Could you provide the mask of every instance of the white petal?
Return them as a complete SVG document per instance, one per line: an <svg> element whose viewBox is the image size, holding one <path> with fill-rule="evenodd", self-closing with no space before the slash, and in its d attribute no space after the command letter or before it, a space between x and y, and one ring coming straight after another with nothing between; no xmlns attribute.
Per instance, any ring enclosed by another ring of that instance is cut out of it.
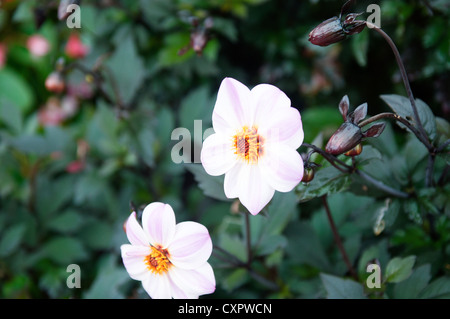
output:
<svg viewBox="0 0 450 319"><path fill-rule="evenodd" d="M258 127L258 131L264 138L267 143L285 144L295 149L297 149L302 144L304 137L300 113L297 109L291 107L280 109L266 117L261 119Z"/></svg>
<svg viewBox="0 0 450 319"><path fill-rule="evenodd" d="M268 183L263 177L258 166L259 165L243 165L243 167L241 170L242 174L240 178L239 193L239 199L241 203L245 206L252 215L258 214L269 202L272 198L275 190Z"/></svg>
<svg viewBox="0 0 450 319"><path fill-rule="evenodd" d="M239 182L241 174L241 170L244 165L247 165L244 163L238 162L235 166L225 174L224 183L224 192L227 198L235 198L239 197L239 194L240 182Z"/></svg>
<svg viewBox="0 0 450 319"><path fill-rule="evenodd" d="M181 291L187 296L191 296L191 298L198 298L198 296L206 294L210 294L214 292L216 288L216 284L213 270L209 263L205 263L195 269L188 270L177 268L172 268L169 274L171 280L174 284Z"/></svg>
<svg viewBox="0 0 450 319"><path fill-rule="evenodd" d="M144 288L149 295L153 299L172 299L171 283L167 274L162 275L149 273L151 274L142 282Z"/></svg>
<svg viewBox="0 0 450 319"><path fill-rule="evenodd" d="M175 233L175 228L176 224L175 215L173 210L171 206L163 203L156 202L150 204L146 206L143 212L142 218L142 222L143 228L147 235L151 244L154 246L159 245L163 247L161 248L166 248L168 244L172 239Z"/></svg>
<svg viewBox="0 0 450 319"><path fill-rule="evenodd" d="M283 92L278 88L272 85L268 84L259 84L252 89L251 92L252 105L254 117L255 124L260 125L264 122L266 118L270 118L277 113L283 110L291 107L291 102L284 92Z"/></svg>
<svg viewBox="0 0 450 319"><path fill-rule="evenodd" d="M126 244L121 246L121 254L124 265L128 273L132 279L142 281L146 279L150 272L147 267L145 263L145 257L150 253L150 247L136 246Z"/></svg>
<svg viewBox="0 0 450 319"><path fill-rule="evenodd" d="M144 246L148 246L149 242L149 240L147 236L142 228L137 221L135 212L133 212L129 217L127 220L126 225L126 234L128 239L131 244L135 245Z"/></svg>
<svg viewBox="0 0 450 319"><path fill-rule="evenodd" d="M230 130L236 130L246 124L246 114L250 101L250 90L244 85L235 79L229 78L225 78L222 82L219 89L214 109L212 119L214 131L226 135L230 134Z"/></svg>
<svg viewBox="0 0 450 319"><path fill-rule="evenodd" d="M226 137L220 134L215 133L206 138L203 144L201 152L201 161L203 166L205 170L209 175L218 176L224 174L233 167L236 162L236 155L233 153L231 136Z"/></svg>
<svg viewBox="0 0 450 319"><path fill-rule="evenodd" d="M192 269L198 267L207 261L212 252L212 242L207 228L201 224L190 221L177 224L175 237L168 247L169 256L169 260L177 267L188 269Z"/></svg>
<svg viewBox="0 0 450 319"><path fill-rule="evenodd" d="M265 151L264 155L260 158L258 163L261 167L261 171L266 181L276 190L282 192L289 192L300 182L303 176L304 169L302 156L295 150L285 145L270 145Z"/></svg>

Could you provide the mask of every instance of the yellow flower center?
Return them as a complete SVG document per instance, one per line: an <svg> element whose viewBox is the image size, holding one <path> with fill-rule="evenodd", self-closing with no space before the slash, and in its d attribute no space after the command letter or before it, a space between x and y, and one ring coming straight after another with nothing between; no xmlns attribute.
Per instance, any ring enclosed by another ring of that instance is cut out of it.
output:
<svg viewBox="0 0 450 319"><path fill-rule="evenodd" d="M238 158L244 161L248 164L256 164L259 158L263 153L263 139L258 133L258 129L254 126L250 128L244 126L238 133L233 136L233 149Z"/></svg>
<svg viewBox="0 0 450 319"><path fill-rule="evenodd" d="M151 250L150 254L145 257L144 261L147 266L147 269L151 271L152 273L157 274L163 274L167 272L172 265L172 264L168 258L169 254L167 250L162 248L158 247L151 246Z"/></svg>

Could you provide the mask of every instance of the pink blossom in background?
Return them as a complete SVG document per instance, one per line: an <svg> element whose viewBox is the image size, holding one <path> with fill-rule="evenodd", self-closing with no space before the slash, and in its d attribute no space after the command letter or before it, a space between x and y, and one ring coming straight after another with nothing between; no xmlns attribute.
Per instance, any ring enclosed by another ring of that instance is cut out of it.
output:
<svg viewBox="0 0 450 319"><path fill-rule="evenodd" d="M83 44L80 38L78 33L72 33L69 37L65 49L66 54L71 58L77 59L85 57L88 53L89 52L89 48Z"/></svg>
<svg viewBox="0 0 450 319"><path fill-rule="evenodd" d="M185 298L197 298L201 295L213 293L215 289L215 279L213 269L207 261L212 253L212 242L208 231L204 225L190 221L176 223L175 214L171 206L163 203L155 202L146 206L142 215L142 226L138 223L135 211L130 215L124 227L130 244L121 245L121 253L124 265L131 278L142 282L143 287L152 299Z"/></svg>
<svg viewBox="0 0 450 319"><path fill-rule="evenodd" d="M297 149L302 144L304 136L300 114L298 110L292 107L290 100L283 92L273 85L265 84L257 85L251 90L237 80L225 77L220 86L212 117L213 126L215 133L205 139L201 153L201 162L207 173L214 176L225 174L224 187L225 195L229 198L238 198L251 214L258 214L273 197L275 190L282 192L289 192L301 181L303 174L303 161Z"/></svg>
<svg viewBox="0 0 450 319"><path fill-rule="evenodd" d="M48 53L50 49L50 45L47 39L44 37L40 35L36 34L29 37L26 44L28 49L32 55L36 57L40 57L44 56Z"/></svg>

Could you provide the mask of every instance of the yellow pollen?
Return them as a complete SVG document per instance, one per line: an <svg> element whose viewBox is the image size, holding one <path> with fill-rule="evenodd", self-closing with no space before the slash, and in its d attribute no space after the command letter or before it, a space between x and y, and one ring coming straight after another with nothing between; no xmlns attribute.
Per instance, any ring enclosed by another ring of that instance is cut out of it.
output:
<svg viewBox="0 0 450 319"><path fill-rule="evenodd" d="M245 125L237 134L233 136L233 149L238 158L242 160L248 164L255 164L258 162L258 158L263 154L263 138L259 135L256 127L249 128Z"/></svg>
<svg viewBox="0 0 450 319"><path fill-rule="evenodd" d="M152 273L157 274L163 274L167 272L172 265L168 258L169 254L167 250L162 248L158 247L151 246L151 250L150 254L145 257L144 261L147 266L147 269L151 271Z"/></svg>

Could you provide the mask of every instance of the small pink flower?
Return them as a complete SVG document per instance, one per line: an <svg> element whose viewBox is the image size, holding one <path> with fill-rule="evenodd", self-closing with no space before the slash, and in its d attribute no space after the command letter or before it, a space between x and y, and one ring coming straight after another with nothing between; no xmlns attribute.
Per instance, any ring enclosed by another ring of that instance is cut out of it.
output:
<svg viewBox="0 0 450 319"><path fill-rule="evenodd" d="M50 49L50 45L47 39L44 37L40 35L36 34L29 37L27 41L27 47L31 54L36 57L40 57L44 56L48 53Z"/></svg>
<svg viewBox="0 0 450 319"><path fill-rule="evenodd" d="M144 288L151 298L155 299L182 298L197 298L201 295L213 293L215 289L215 279L212 267L207 261L212 252L212 242L207 229L201 224L189 221L176 224L175 215L170 205L156 202L145 207L142 216L142 228L138 223L135 212L130 215L125 225L127 237L131 244L125 244L121 246L121 253L124 265L127 271L132 279L141 281Z"/></svg>
<svg viewBox="0 0 450 319"><path fill-rule="evenodd" d="M89 50L87 46L84 45L80 39L79 35L76 33L72 33L69 37L65 49L66 54L71 58L72 58L76 59L85 57L88 53Z"/></svg>
<svg viewBox="0 0 450 319"><path fill-rule="evenodd" d="M204 141L201 153L201 162L207 173L214 176L225 174L224 187L225 195L229 198L238 198L251 214L255 215L259 213L274 195L275 190L282 192L289 192L301 181L303 174L303 161L300 155L296 150L302 144L304 136L302 126L301 117L299 111L291 106L290 100L283 92L273 85L265 84L257 85L251 90L237 80L225 77L220 86L212 117L213 126L215 133L211 135Z"/></svg>

